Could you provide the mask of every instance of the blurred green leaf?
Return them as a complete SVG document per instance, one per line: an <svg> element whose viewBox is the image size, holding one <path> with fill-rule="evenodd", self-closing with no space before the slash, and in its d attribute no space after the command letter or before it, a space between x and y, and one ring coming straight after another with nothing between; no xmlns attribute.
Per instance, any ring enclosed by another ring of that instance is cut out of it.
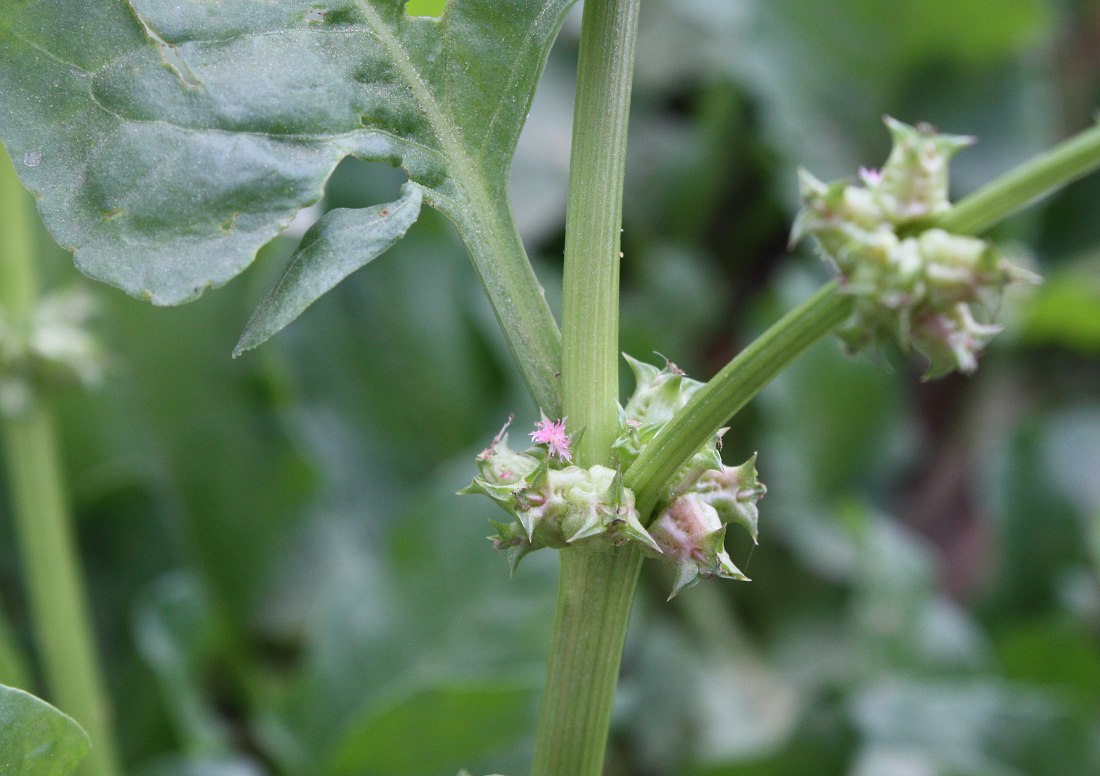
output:
<svg viewBox="0 0 1100 776"><path fill-rule="evenodd" d="M1033 613L1051 604L1056 597L1060 574L1087 557L1087 548L1082 539L1082 524L1076 518L1073 505L1048 474L1044 461L1043 427L1035 417L1030 423L1006 430L1010 436L998 440L983 461L982 480L984 484L979 490L995 522L992 527L999 557L986 606L1001 616L1016 616Z"/></svg>
<svg viewBox="0 0 1100 776"><path fill-rule="evenodd" d="M138 776L264 776L265 772L261 767L250 760L243 758L204 759L200 758L187 759L167 757L141 768L138 772Z"/></svg>
<svg viewBox="0 0 1100 776"><path fill-rule="evenodd" d="M532 565L509 581L506 563L484 538L489 531L484 504L453 497L474 453L466 454L423 483L420 492L406 506L373 505L368 497L346 502L334 497L350 484L334 482L323 512L304 526L284 567L278 589L295 598L304 653L299 672L266 701L262 738L290 773L314 774L317 760L332 757L364 726L370 730L389 717L391 707L439 693L446 699L455 692L463 705L466 688L491 690L486 714L503 702L533 704L553 610L552 557L531 558ZM440 763L434 774L463 765L476 766L475 756L492 752L491 765L506 770L523 768L526 757L505 756L533 734L533 715L523 712L487 737L492 745L469 756L450 750L449 734L402 739L419 741L415 756ZM273 598L267 608L286 604Z"/></svg>
<svg viewBox="0 0 1100 776"><path fill-rule="evenodd" d="M787 178L778 183L794 203L794 166L822 171L826 179L850 174L860 165L878 165L887 150L870 132L885 112L911 121L943 121L944 115L910 115L909 102L924 102L923 111L941 104L921 100L928 91L913 84L930 68L945 66L951 75L934 79L938 95L966 86L976 72L980 75L1048 35L1056 18L1056 5L1042 0L963 0L906 0L886 6L870 0L813 1L799 0L753 0L736 4L717 0L683 0L658 4L644 17L639 44L638 82L642 86L660 87L718 77L736 79L759 104L769 143L785 152L781 163ZM1034 138L1034 117L999 113L987 133L997 139ZM972 94L970 100L1016 98L1026 84L998 85L999 89L985 88ZM983 127L942 127L946 130L975 132ZM881 159L866 150L878 148ZM981 111L970 111L968 117L981 116Z"/></svg>
<svg viewBox="0 0 1100 776"><path fill-rule="evenodd" d="M50 705L21 690L0 685L0 773L16 776L69 776L89 751L89 742L86 735L76 722Z"/></svg>
<svg viewBox="0 0 1100 776"><path fill-rule="evenodd" d="M536 697L535 688L506 682L444 682L432 687L414 691L407 696L381 705L353 724L336 751L326 772L338 776L354 776L365 773L376 773L391 776L433 776L446 771L456 763L480 758L512 740L529 726Z"/></svg>
<svg viewBox="0 0 1100 776"><path fill-rule="evenodd" d="M646 630L629 649L632 671L623 678L617 718L620 736L631 742L636 757L655 773L678 773L683 767L750 760L777 751L785 745L799 722L807 697L791 678L772 668L747 639L734 617L721 610L722 599L717 590L701 587L686 593L683 622L671 620L660 610L639 616Z"/></svg>
<svg viewBox="0 0 1100 776"><path fill-rule="evenodd" d="M446 0L408 0L405 5L406 13L412 16L428 16L437 17L442 14L445 6Z"/></svg>
<svg viewBox="0 0 1100 776"><path fill-rule="evenodd" d="M1040 621L1015 623L1003 627L996 640L996 652L1006 677L1015 681L1044 685L1076 698L1081 702L1094 705L1100 694L1100 657L1093 636L1066 622Z"/></svg>
<svg viewBox="0 0 1100 776"><path fill-rule="evenodd" d="M857 530L860 562L851 611L858 649L857 670L866 677L893 671L978 669L989 658L986 643L975 623L956 605L939 592L936 585L936 558L931 547L895 521L869 514Z"/></svg>
<svg viewBox="0 0 1100 776"><path fill-rule="evenodd" d="M1087 356L1100 354L1100 293L1100 258L1088 257L1060 267L1045 275L1043 284L1032 296L1025 308L1019 334L1024 344L1045 345L1056 345Z"/></svg>
<svg viewBox="0 0 1100 776"><path fill-rule="evenodd" d="M436 465L479 441L485 430L518 406L503 406L508 364L481 337L475 322L481 314L494 321L474 276L462 262L446 260L446 256L461 256L462 245L443 218L429 210L390 254L372 265L370 277L352 276L331 295L329 303L312 308L310 329L290 330L280 339L286 364L279 367L303 404L322 405L355 425L355 434L365 434L368 443L360 454L378 459L381 466L414 474L422 467ZM429 269L424 262L426 255L440 258Z"/></svg>
<svg viewBox="0 0 1100 776"><path fill-rule="evenodd" d="M188 754L203 756L227 754L231 749L229 733L205 696L205 676L209 657L217 643L218 636L209 603L198 579L187 571L177 571L158 579L137 604L133 624L135 641L142 656L157 676L164 706L174 718L177 735Z"/></svg>
<svg viewBox="0 0 1100 776"><path fill-rule="evenodd" d="M1008 687L998 682L977 680L948 682L896 679L870 685L853 699L853 716L866 742L852 771L859 776L895 776L915 772L946 776L1083 776L1093 772L1097 764L1088 724L1073 720L1047 695Z"/></svg>
<svg viewBox="0 0 1100 776"><path fill-rule="evenodd" d="M91 464L101 470L121 466L138 468L154 489L156 512L148 516L157 551L167 548L161 573L186 561L194 563L208 582L214 607L225 608L230 626L242 628L263 587L274 553L285 540L313 486L314 470L271 408L278 402L278 386L263 375L259 363L210 357L212 353L228 353L240 329L245 288L236 286L183 308L156 311L119 295L113 296L109 319L117 342L125 337L127 357L109 401L100 399L99 430L91 431L95 413L76 419L87 435ZM155 574L143 577L142 583L150 582ZM116 517L109 510L99 518Z"/></svg>

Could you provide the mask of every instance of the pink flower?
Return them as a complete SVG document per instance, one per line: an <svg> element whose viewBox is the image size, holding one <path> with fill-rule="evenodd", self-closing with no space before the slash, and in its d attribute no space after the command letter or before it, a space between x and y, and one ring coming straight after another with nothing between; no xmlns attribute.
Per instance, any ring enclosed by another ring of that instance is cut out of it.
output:
<svg viewBox="0 0 1100 776"><path fill-rule="evenodd" d="M543 416L541 420L536 423L536 430L529 434L535 444L543 444L547 446L549 455L571 463L572 459L570 447L571 441L565 430L566 417L554 422Z"/></svg>
<svg viewBox="0 0 1100 776"><path fill-rule="evenodd" d="M881 181L883 176L881 171L877 169L871 168L860 167L858 173L860 178L867 186L872 187L878 185Z"/></svg>

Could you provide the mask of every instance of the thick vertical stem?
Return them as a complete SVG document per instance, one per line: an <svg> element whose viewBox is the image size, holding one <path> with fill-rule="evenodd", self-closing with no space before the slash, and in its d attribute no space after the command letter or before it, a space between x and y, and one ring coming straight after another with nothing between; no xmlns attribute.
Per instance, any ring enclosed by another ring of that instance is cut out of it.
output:
<svg viewBox="0 0 1100 776"><path fill-rule="evenodd" d="M97 663L88 608L83 589L54 431L49 411L33 396L27 408L18 414L0 417L5 463L37 646L52 702L86 729L93 746L79 772L84 776L114 776L119 772L109 720L110 710ZM36 299L33 234L29 199L18 182L5 153L0 153L0 266L0 312L15 330L26 332Z"/></svg>
<svg viewBox="0 0 1100 776"><path fill-rule="evenodd" d="M565 248L563 315L563 401L570 429L585 429L577 453L583 465L606 464L617 431L618 369L618 308L623 176L639 0L591 0L585 3L574 119Z"/></svg>
<svg viewBox="0 0 1100 776"><path fill-rule="evenodd" d="M585 429L574 455L582 466L610 463L610 447L617 433L619 256L626 141L639 0L587 0L584 9L573 138L565 254L563 317L563 405L570 431ZM625 548L601 553L569 548L561 552L559 595L546 687L538 726L533 774L537 776L597 776L602 770L615 687L641 560L637 550Z"/></svg>
<svg viewBox="0 0 1100 776"><path fill-rule="evenodd" d="M631 608L643 557L632 545L604 553L593 553L571 550L561 552L560 576L554 634L536 741L533 776L560 776L566 774L597 776L602 772L612 707Z"/></svg>

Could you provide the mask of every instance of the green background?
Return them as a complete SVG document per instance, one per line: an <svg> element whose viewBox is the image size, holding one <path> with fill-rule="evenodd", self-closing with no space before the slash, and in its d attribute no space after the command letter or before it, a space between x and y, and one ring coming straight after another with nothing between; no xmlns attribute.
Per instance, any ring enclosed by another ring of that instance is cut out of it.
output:
<svg viewBox="0 0 1100 776"><path fill-rule="evenodd" d="M280 237L241 278L181 309L155 309L77 277L67 256L42 238L43 267L53 286L87 285L101 304L96 329L111 354L108 381L98 392L57 396L79 536L122 747L132 773L148 776L283 774L420 775L526 771L553 605L556 560L550 551L527 559L513 580L486 540L491 503L452 495L472 475L474 457L511 411L519 433L535 419L456 234L441 217L427 211L405 241L321 301L268 345L235 361L228 356L253 307L281 273L296 238ZM738 417L726 439L726 459L736 464L756 450L769 494L761 504L761 546L732 531L729 552L753 583L700 585L666 605L669 571L647 565L624 663L607 773L700 776L778 774L1070 776L1100 773L1100 454L1100 180L1093 176L1003 225L995 235L1014 260L1042 271L1046 284L1005 301L1006 332L994 341L975 376L920 384L921 367L892 352L851 360L826 340ZM642 10L624 213L622 348L643 359L659 351L702 380L828 275L809 249L785 250L800 163L825 180L881 163L889 147L882 114L980 137L953 167L959 196L1092 121L1100 98L1100 11L1095 3L1033 0L833 0L651 0ZM513 205L550 300L557 305L577 24L569 22L553 55L513 170ZM35 659L8 514L0 514L0 682L37 691ZM345 162L327 185L327 208L392 200L403 176L384 166ZM441 3L413 1L409 13L437 13Z"/></svg>

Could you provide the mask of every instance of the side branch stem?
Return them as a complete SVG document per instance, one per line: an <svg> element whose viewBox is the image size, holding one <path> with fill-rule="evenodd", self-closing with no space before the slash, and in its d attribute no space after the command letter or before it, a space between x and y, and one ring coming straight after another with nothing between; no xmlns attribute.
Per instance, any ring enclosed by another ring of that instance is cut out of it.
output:
<svg viewBox="0 0 1100 776"><path fill-rule="evenodd" d="M648 520L663 491L678 469L737 412L771 381L812 345L850 316L852 300L840 293L835 281L822 287L810 298L789 312L741 352L701 389L646 448L624 475L624 485L635 490L638 508L644 523Z"/></svg>
<svg viewBox="0 0 1100 776"><path fill-rule="evenodd" d="M680 466L760 390L811 345L845 320L850 313L852 301L839 292L835 281L821 288L813 297L791 311L723 368L662 431L624 475L624 485L635 490L639 512L645 517L657 506L662 491ZM957 203L948 213L930 224L921 224L920 229L934 225L955 233L972 234L983 232L1026 205L1100 168L1100 124L1069 139L998 178Z"/></svg>
<svg viewBox="0 0 1100 776"><path fill-rule="evenodd" d="M1100 168L1100 124L1074 136L1004 174L954 205L935 225L949 231L961 234L979 234L1030 203Z"/></svg>

